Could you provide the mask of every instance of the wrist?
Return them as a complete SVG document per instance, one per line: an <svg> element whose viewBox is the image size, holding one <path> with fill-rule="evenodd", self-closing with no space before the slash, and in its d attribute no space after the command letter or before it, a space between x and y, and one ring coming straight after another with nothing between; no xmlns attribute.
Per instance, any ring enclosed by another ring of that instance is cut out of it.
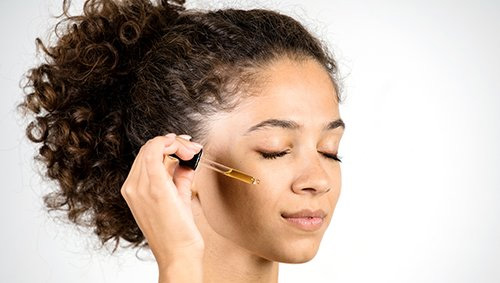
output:
<svg viewBox="0 0 500 283"><path fill-rule="evenodd" d="M172 266L177 266L183 264L197 264L202 262L203 260L203 252L197 251L192 251L190 252L186 251L181 254L182 253L178 253L169 257L169 259L163 259L156 258L158 267L160 270L164 270Z"/></svg>
<svg viewBox="0 0 500 283"><path fill-rule="evenodd" d="M180 249L176 249L175 251L163 252L156 252L156 250L152 250L160 270L165 268L175 263L177 264L181 262L189 263L190 262L200 262L203 260L204 252L204 245L198 246L194 246L187 247Z"/></svg>
<svg viewBox="0 0 500 283"><path fill-rule="evenodd" d="M203 282L203 255L198 253L194 253L189 256L185 255L178 255L173 259L168 262L158 262L159 274L159 283L179 282L180 283L186 282L187 283L199 283Z"/></svg>

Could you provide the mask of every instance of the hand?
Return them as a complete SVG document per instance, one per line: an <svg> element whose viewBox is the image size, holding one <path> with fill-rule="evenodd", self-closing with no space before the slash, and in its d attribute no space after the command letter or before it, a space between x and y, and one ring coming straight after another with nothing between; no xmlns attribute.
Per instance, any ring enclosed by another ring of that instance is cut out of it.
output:
<svg viewBox="0 0 500 283"><path fill-rule="evenodd" d="M194 175L194 170L178 166L178 160L170 158L169 155L174 154L184 160L188 160L201 150L201 145L191 142L184 137L173 134L155 137L142 146L121 189L121 193L128 205L137 223L147 240L160 268L169 264L177 257L191 256L195 257L202 256L204 247L204 241L194 221L191 208L191 186Z"/></svg>

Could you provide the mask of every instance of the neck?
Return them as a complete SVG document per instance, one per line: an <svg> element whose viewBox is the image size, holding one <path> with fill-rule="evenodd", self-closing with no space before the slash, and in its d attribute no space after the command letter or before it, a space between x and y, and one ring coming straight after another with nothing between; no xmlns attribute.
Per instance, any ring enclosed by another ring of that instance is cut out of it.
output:
<svg viewBox="0 0 500 283"><path fill-rule="evenodd" d="M194 213L197 225L203 236L205 243L205 249L203 261L203 274L204 282L209 283L251 283L255 282L262 283L278 283L279 262L270 261L254 254L250 251L240 246L215 232L207 222L202 211L199 210Z"/></svg>
<svg viewBox="0 0 500 283"><path fill-rule="evenodd" d="M217 234L221 241L215 241L212 239L205 241L205 253L203 261L204 275L204 282L212 282L223 283L227 282L236 283L248 283L252 282L267 283L278 283L278 262L270 261L252 254L248 251Z"/></svg>

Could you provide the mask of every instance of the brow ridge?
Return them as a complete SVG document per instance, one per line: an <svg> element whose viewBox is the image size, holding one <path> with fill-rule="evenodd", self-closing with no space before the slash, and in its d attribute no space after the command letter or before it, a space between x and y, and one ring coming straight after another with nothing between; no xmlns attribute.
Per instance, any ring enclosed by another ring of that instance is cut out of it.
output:
<svg viewBox="0 0 500 283"><path fill-rule="evenodd" d="M300 127L300 126L297 122L289 120L273 119L269 119L264 121L263 121L253 126L247 130L247 133L258 130L265 127L277 127L287 129L296 129Z"/></svg>
<svg viewBox="0 0 500 283"><path fill-rule="evenodd" d="M286 129L292 129L292 130L300 128L300 125L296 122L291 120L273 119L269 119L261 122L249 128L246 133L247 134L254 131L267 127L276 127ZM327 124L324 128L324 130L332 130L341 127L345 130L345 125L342 119L338 119L333 121Z"/></svg>

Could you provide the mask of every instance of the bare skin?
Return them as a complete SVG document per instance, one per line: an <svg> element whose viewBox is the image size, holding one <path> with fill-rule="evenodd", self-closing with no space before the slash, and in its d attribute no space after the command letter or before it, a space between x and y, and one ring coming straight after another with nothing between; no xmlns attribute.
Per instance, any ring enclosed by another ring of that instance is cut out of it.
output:
<svg viewBox="0 0 500 283"><path fill-rule="evenodd" d="M189 159L200 149L184 137L158 137L143 146L122 189L124 195L159 264L161 282L196 282L278 282L278 262L301 263L311 260L316 254L325 231L329 224L340 193L341 182L339 162L332 158L337 152L344 127L325 127L340 118L334 87L324 69L313 60L298 62L284 59L273 63L261 75L267 79L258 94L245 98L232 113L221 113L209 122L210 131L204 144L204 154L214 160L252 174L261 180L260 185L248 185L200 166L196 173L182 168L165 156L175 152L181 159ZM314 231L304 231L290 224L281 214L299 211L303 209L322 210L326 213L321 228ZM292 122L285 126L269 125L248 131L251 127L269 119ZM276 154L269 159L269 153Z"/></svg>

